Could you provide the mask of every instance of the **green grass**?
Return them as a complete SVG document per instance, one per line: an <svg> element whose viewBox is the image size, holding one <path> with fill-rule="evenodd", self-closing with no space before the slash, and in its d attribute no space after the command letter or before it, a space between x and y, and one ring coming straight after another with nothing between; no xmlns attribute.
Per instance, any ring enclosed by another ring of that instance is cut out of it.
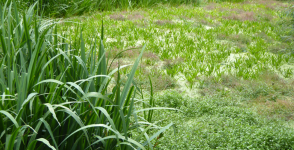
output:
<svg viewBox="0 0 294 150"><path fill-rule="evenodd" d="M123 80L120 74L121 69L127 66L121 66L112 70L108 70L103 41L104 33L103 25L101 25L100 36L96 36L89 49L78 26L73 40L66 43L67 34L59 34L58 24L53 20L44 20L35 13L36 4L28 8L23 14L18 12L17 3L11 2L0 6L0 48L0 85L1 100L0 107L0 149L10 150L15 149L109 149L124 149L137 148L144 149L152 146L151 141L168 128L174 124L172 123L164 127L157 126L155 122L151 122L154 109L165 109L163 108L154 108L154 99L148 97L148 103L137 109L135 103L143 101L136 96L141 90L132 83L145 48L144 46L132 67L127 78ZM110 83L114 73L118 74L113 83ZM137 136L131 136L132 130L136 130ZM152 134L148 131L152 127Z"/></svg>
<svg viewBox="0 0 294 150"><path fill-rule="evenodd" d="M47 148L45 138L54 148L65 149L75 144L72 139L81 139L75 143L83 149L89 143L95 143L93 149L99 147L107 149L126 149L131 142L133 147L142 145L150 149L293 149L293 114L294 110L293 79L293 18L291 10L292 2L286 1L247 1L239 3L232 3L228 1L217 3L202 1L201 5L184 5L183 1L172 1L168 3L155 3L130 7L121 3L114 9L105 8L103 12L89 12L84 15L63 19L57 19L48 30L43 30L48 22L33 19L26 25L22 24L18 30L16 17L12 15L13 19L2 19L1 33L2 37L1 72L1 92L5 100L1 107L4 124L2 128L10 127L1 140L3 149L9 143L10 135L14 135L17 141L14 145L34 143L38 149ZM41 57L35 56L36 65L29 73L30 49L35 49L39 42L47 43L39 47ZM77 120L74 114L79 117L84 126L91 127L94 123L106 125L111 129L107 130L99 128L83 128ZM114 75L106 86L102 86L102 78L95 75ZM23 130L28 125L33 129L45 132L35 138L33 131ZM19 97L26 99L30 93L37 93L22 107L22 101L18 101ZM86 98L85 95L94 96L104 99L109 98L115 105L107 101L96 102L95 98ZM177 111L147 109L149 107L170 108ZM18 130L10 118L15 118L22 128ZM19 108L24 109L24 115L19 119L17 113ZM107 140L96 143L98 139L111 137L115 140ZM44 67L44 73L37 78L31 75L38 74ZM71 136L64 142L60 141L75 131L79 131ZM134 62L137 66L137 71L128 66ZM137 145L130 140L122 139L126 136L138 142ZM45 31L45 40L38 40ZM103 18L104 33L100 32ZM175 123L173 129L169 129L171 122ZM54 136L50 135L47 121ZM140 53L146 44L144 55ZM33 32L36 27L41 33ZM119 71L110 72L120 67ZM26 89L25 94L19 89ZM102 94L91 94L97 91ZM61 103L68 108L60 107ZM124 103L124 107L116 107ZM21 133L25 136L15 136ZM55 139L58 146L53 144ZM25 25L32 30L25 29ZM118 132L109 132L113 129ZM87 144L87 135L90 139ZM18 32L12 32L20 30L20 37ZM74 112L69 114L67 110ZM102 51L101 42L104 46Z"/></svg>
<svg viewBox="0 0 294 150"><path fill-rule="evenodd" d="M135 47L139 47L143 44L148 42L147 49L167 65L163 67L160 64L148 62L149 57L145 62L161 68L166 71L169 76L174 77L180 72L184 74L186 79L192 84L198 81L197 78L201 78L207 76L214 76L219 77L223 74L233 75L246 79L254 79L265 70L272 70L285 77L292 77L293 73L287 65L293 61L292 48L292 42L283 40L287 35L290 29L285 28L283 21L288 20L289 16L283 16L282 11L268 9L275 6L280 9L287 5L280 2L272 5L248 3L242 4L237 3L232 4L224 2L220 4L213 3L203 7L184 6L172 7L159 6L152 9L137 9L133 11L119 12L107 12L92 14L74 19L69 19L78 22L83 21L83 25L88 28L83 31L87 37L91 36L93 30L100 24L98 20L104 18L105 24L112 28L106 31L107 34L106 43L110 50L121 50ZM237 12L232 14L231 11Z"/></svg>
<svg viewBox="0 0 294 150"><path fill-rule="evenodd" d="M138 50L144 43L148 43L146 49L149 54L142 57L142 64L135 81L144 89L149 89L147 75L155 76L153 84L157 93L155 97L156 106L176 108L182 111L177 112L163 111L155 112L154 118L163 119L161 125L167 125L169 121L175 122L178 131L175 136L173 130L169 130L161 136L153 143L157 149L212 149L216 148L241 149L293 149L293 97L292 93L293 89L293 49L291 21L292 17L284 12L292 5L288 2L276 1L269 3L251 1L246 3L209 3L200 7L195 7L191 5L170 6L166 5L160 5L150 8L142 8L129 11L108 11L62 20L65 24L64 29L69 28L74 25L65 21L81 22L85 26L84 35L90 37L94 28L100 25L98 20L103 18L107 26L112 27L106 30L106 43L109 51L117 53L122 50L134 48L128 52L124 52L119 58L120 64L127 64L138 56ZM166 92L165 89L174 89L170 92ZM174 86L166 86L168 82ZM159 74L162 78L157 81ZM165 80L169 78L173 80Z"/></svg>
<svg viewBox="0 0 294 150"><path fill-rule="evenodd" d="M59 1L51 0L24 0L19 3L25 7L33 4L38 1L39 1L38 8L38 10L48 16L61 17L66 17L76 15L80 15L84 13L96 11L105 11L118 10L116 9L123 10L131 10L137 8L148 7L152 7L158 5L166 4L170 5L175 6L183 4L191 4L195 6L198 6L207 2L223 2L227 1L232 2L242 2L245 0L188 0L168 0L170 1L162 0L57 0Z"/></svg>

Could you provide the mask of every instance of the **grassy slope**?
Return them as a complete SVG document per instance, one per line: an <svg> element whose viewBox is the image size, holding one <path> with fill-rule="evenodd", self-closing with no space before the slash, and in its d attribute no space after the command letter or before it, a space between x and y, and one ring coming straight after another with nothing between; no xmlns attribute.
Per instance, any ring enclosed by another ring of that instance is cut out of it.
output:
<svg viewBox="0 0 294 150"><path fill-rule="evenodd" d="M292 4L274 1L259 1L257 2L209 4L202 7L183 6L171 7L164 5L146 9L138 9L133 11L96 13L69 19L83 24L84 30L83 34L87 37L92 37L98 32L102 17L106 26L106 37L105 44L109 51L108 55L111 59L122 49L135 48L120 55L118 61L114 63L113 68L120 64L127 64L138 55L139 47L147 42L147 51L142 62L141 69L138 73L137 83L148 90L148 81L146 75L150 75L157 91L172 88L175 90L158 92L156 99L159 106L177 107L184 112L158 112L156 119L167 118L167 123L171 120L177 124L177 136L175 140L172 129L162 137L158 142L157 148L165 149L178 148L176 149L215 148L227 147L234 148L279 148L293 146L293 130L285 126L292 126L293 100L293 55L291 54L293 38L289 29L290 18L281 12ZM63 28L69 28L71 24L67 25Z"/></svg>

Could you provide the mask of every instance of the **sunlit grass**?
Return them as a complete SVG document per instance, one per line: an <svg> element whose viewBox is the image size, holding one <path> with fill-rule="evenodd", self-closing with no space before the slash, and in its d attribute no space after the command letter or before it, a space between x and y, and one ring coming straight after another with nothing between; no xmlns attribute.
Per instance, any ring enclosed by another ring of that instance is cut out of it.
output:
<svg viewBox="0 0 294 150"><path fill-rule="evenodd" d="M125 65L141 62L136 72L132 72L134 76L132 91L137 95L128 94L127 98L133 97L134 105L128 101L128 106L123 109L125 114L117 114L117 108L109 103L98 103L105 108L120 130L116 135L128 136L138 141L142 145L160 149L255 149L293 149L293 126L291 122L293 118L293 75L294 71L293 62L293 36L291 26L291 15L287 15L284 10L289 8L292 4L282 1L272 1L267 3L263 1L247 1L243 3L231 3L227 1L220 3L204 3L200 5L170 5L160 4L149 7L138 7L116 10L91 13L81 16L58 20L57 32L52 28L47 40L50 48L47 60L41 61L40 66L52 59L52 64L45 72L43 79L58 78L63 84L58 86L50 80L36 86L28 89L48 93L54 91L55 87L60 94L44 97L54 101L55 96L58 101L74 99L79 100L83 95L83 91L93 91L93 85L87 86L86 81L77 86L73 84L84 79L91 78L91 74L86 74L93 71L93 62L101 60L102 53L94 49L99 47L101 34L101 20L104 20L104 42L106 59L102 66L107 69L107 74L119 67L125 67L113 74L114 78L110 80L108 86L101 90L99 76L94 85L94 91L99 91L115 101L126 94L120 94L120 89L132 82L128 79L132 68ZM63 104L75 111L87 125L92 123L88 118L97 118L89 106L74 102L70 104ZM148 111L135 113L130 117L127 110L131 107L138 109L144 109L155 106L173 108L179 111ZM176 123L176 130L169 130L163 134L154 130L159 125L169 127L171 121ZM108 148L115 146L127 144L109 140L106 145L102 141L94 146ZM68 134L78 130L79 126L73 119L68 122L62 122L62 126L70 123L76 125L64 132ZM126 133L122 118L129 119L133 128ZM77 68L54 67L64 61L67 63L72 62ZM104 136L115 136L115 134L110 135L107 130L100 130L98 136L94 141ZM72 143L72 139L78 138L81 134L77 133L60 145L69 146L65 143ZM56 107L58 114L58 120L62 120L69 115L62 116L64 110ZM3 87L1 93L13 95L12 89ZM8 75L6 80L15 82L2 84L9 86L16 83L16 77L12 80ZM147 43L145 52L140 59L136 59L140 56L142 48ZM138 117L142 126L136 131L136 121ZM155 139L149 142L148 137L142 133L155 134L150 138ZM54 49L68 50L67 53L55 52ZM151 126L144 125L156 120L160 120ZM71 93L69 98L64 97L71 92L70 88L78 94ZM57 57L55 62L52 57L59 54L63 59ZM68 44L55 43L56 39ZM6 106L5 110L10 113L12 110ZM37 142L45 142L39 136ZM86 69L81 62L80 58L85 62ZM33 121L38 122L39 117L35 117ZM28 124L34 129L36 124ZM5 140L1 139L3 148ZM28 108L27 113L33 115ZM3 71L8 66L4 64ZM106 71L102 69L98 74ZM44 100L36 96L35 99ZM29 121L27 116L24 122ZM40 149L45 147L39 144ZM49 139L50 144L55 143ZM3 60L5 55L0 55ZM70 60L66 61L66 55ZM127 148L122 145L121 149ZM91 102L82 101L87 104ZM46 133L47 137L52 136ZM14 103L10 103L12 108Z"/></svg>
<svg viewBox="0 0 294 150"><path fill-rule="evenodd" d="M197 77L212 76L216 76L220 77L223 74L231 74L246 79L251 79L255 78L264 70L272 70L286 77L293 76L289 68L279 68L293 59L289 53L279 54L273 54L270 50L280 44L283 32L288 32L278 26L279 20L285 18L280 11L269 10L264 4L255 4L254 2L242 4L236 3L232 4L228 3L222 3L200 7L184 6L161 9L161 7L150 9L136 9L135 11L117 12L110 12L100 13L83 18L76 18L75 21L82 20L84 26L88 27L84 30L85 35L90 35L89 29L93 29L100 24L97 19L104 18L106 25L112 28L106 31L107 35L106 45L111 49L124 49L141 46L144 42L148 42L147 49L157 55L162 61L169 60L181 60L171 68L165 69L170 76L173 76L180 72L183 73L191 84L197 81ZM283 42L286 48L290 48L291 42L287 43ZM234 14L241 14L238 16L231 16ZM120 38L113 38L118 35ZM237 13L230 13L233 11Z"/></svg>
<svg viewBox="0 0 294 150"><path fill-rule="evenodd" d="M90 30L100 25L99 19L103 18L107 27L112 27L106 30L106 44L110 50L118 51L130 48L142 46L144 43L148 43L146 50L157 56L144 56L142 60L143 64L136 82L143 87L148 89L146 75L155 76L153 85L158 87L159 92L155 98L158 106L170 107L179 109L184 112L171 112L161 111L154 114L155 118L167 118L161 124L166 125L170 119L177 123L177 138L173 137L174 131L170 130L154 143L158 149L193 149L200 148L204 149L223 148L236 149L265 148L280 149L284 147L291 148L293 138L291 136L293 130L285 126L285 121L291 124L293 109L291 108L293 95L288 91L293 91L292 85L293 75L293 42L287 39L291 39L290 16L284 14L284 9L292 5L282 2L276 1L269 3L251 1L243 3L210 3L201 7L196 7L189 5L183 5L175 7L161 5L151 8L143 8L130 11L116 11L102 12L69 19L81 23L88 28L83 31L86 36L91 34ZM139 53L136 48L120 56L121 63L125 63L135 58L133 54ZM161 78L171 77L173 86L166 86L167 80ZM273 139L276 139L278 144L271 145ZM169 92L164 90L169 89L176 89ZM156 80L159 75L160 79Z"/></svg>

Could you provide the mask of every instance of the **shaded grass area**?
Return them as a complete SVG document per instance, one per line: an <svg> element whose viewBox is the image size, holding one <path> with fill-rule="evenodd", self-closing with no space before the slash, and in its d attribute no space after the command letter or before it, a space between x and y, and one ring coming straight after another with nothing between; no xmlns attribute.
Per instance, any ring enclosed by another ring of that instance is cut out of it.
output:
<svg viewBox="0 0 294 150"><path fill-rule="evenodd" d="M165 4L175 6L183 4L191 4L195 6L199 6L201 4L208 2L223 2L227 1L232 2L242 2L245 0L210 0L206 1L198 0L168 0L170 1L162 0L107 0L57 0L59 1L51 0L40 0L38 6L38 11L44 13L44 14L49 16L60 17L76 15L80 15L87 12L100 11L105 11L118 10L116 9L123 10L131 10L135 8L153 7L153 6ZM18 3L25 7L32 5L37 2L39 1L37 0L23 0ZM7 1L11 1L13 0L9 0ZM4 2L1 3L4 4Z"/></svg>

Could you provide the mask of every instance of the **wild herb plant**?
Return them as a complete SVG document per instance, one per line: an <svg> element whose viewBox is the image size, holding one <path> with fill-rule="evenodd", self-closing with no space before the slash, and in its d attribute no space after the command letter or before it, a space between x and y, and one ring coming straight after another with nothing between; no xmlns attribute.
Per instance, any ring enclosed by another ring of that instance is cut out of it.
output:
<svg viewBox="0 0 294 150"><path fill-rule="evenodd" d="M104 35L103 22L100 39L95 39L91 47L86 49L86 44L81 31L70 43L66 43L66 35L59 35L58 24L53 20L47 20L40 17L35 10L38 3L32 4L23 14L18 11L17 3L7 1L0 9L0 87L1 98L0 107L0 149L58 149L144 149L148 147L152 149L151 141L172 125L172 123L148 136L147 130L158 127L151 123L153 110L158 108L148 108L155 106L151 96L149 104L145 105L143 110L137 110L135 105L137 89L132 83L137 68L144 51L145 45L133 66L125 83L121 83L120 70L127 66L122 66L108 73L103 40ZM111 91L107 90L113 73L118 73L115 84ZM145 120L140 118L140 112L147 112ZM132 136L131 131L137 132L137 136Z"/></svg>

